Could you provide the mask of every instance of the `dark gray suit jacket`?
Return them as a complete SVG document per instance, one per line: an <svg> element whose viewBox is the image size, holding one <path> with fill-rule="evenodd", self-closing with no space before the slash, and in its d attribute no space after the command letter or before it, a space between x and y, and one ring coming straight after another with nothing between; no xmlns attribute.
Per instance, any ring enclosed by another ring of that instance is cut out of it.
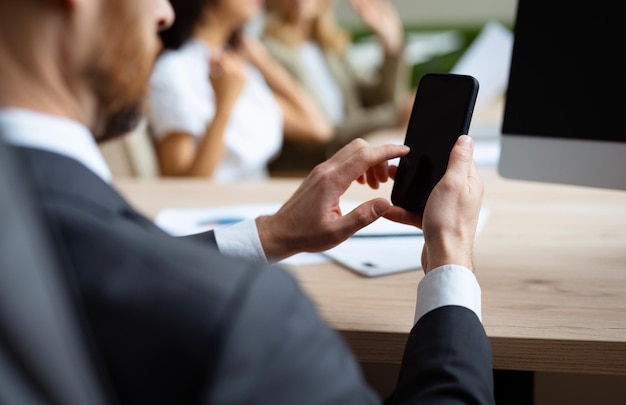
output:
<svg viewBox="0 0 626 405"><path fill-rule="evenodd" d="M87 328L106 371L123 404L257 404L365 404L381 402L363 379L357 362L339 334L321 320L314 305L301 290L295 280L281 268L224 256L217 251L212 233L190 238L174 238L161 231L149 220L138 213L112 188L78 162L52 153L31 149L17 148L25 163L24 171L32 175L46 223L84 308ZM412 330L403 362L398 388L390 403L493 403L490 344L478 319L471 311L458 307L444 307L427 314Z"/></svg>

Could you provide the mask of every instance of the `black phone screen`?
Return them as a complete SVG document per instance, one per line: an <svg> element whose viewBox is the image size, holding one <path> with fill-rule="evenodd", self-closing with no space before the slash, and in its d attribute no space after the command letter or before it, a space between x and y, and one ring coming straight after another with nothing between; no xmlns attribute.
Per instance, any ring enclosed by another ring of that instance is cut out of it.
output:
<svg viewBox="0 0 626 405"><path fill-rule="evenodd" d="M422 212L432 190L445 173L450 153L458 137L468 132L478 91L478 81L470 75L429 73L423 76L418 85L404 143L410 147L410 152L400 159L391 197L392 203L411 211Z"/></svg>

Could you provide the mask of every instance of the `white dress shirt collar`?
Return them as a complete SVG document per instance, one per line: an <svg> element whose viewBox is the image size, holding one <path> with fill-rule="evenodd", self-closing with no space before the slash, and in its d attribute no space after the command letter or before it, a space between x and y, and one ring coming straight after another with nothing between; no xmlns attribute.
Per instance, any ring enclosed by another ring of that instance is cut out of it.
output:
<svg viewBox="0 0 626 405"><path fill-rule="evenodd" d="M76 121L48 114L22 109L0 109L0 126L3 136L8 143L17 146L39 149L69 157L81 163L105 181L110 182L112 178L112 174L97 145L93 136L87 127Z"/></svg>

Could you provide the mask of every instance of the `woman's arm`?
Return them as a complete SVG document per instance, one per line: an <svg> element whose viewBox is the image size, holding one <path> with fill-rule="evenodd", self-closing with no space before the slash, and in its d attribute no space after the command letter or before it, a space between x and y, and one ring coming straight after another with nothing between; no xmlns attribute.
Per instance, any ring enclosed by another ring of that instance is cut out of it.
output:
<svg viewBox="0 0 626 405"><path fill-rule="evenodd" d="M300 85L272 56L259 41L245 36L241 44L241 51L262 74L275 96L284 114L284 133L287 138L318 143L327 143L333 136L333 128L320 111L308 94Z"/></svg>
<svg viewBox="0 0 626 405"><path fill-rule="evenodd" d="M359 92L364 105L369 106L381 103L396 102L403 98L408 87L408 77L407 67L403 60L403 53L405 45L403 24L391 2L387 0L350 0L350 4L363 21L377 37L383 49L384 55L384 61L374 80L359 80Z"/></svg>
<svg viewBox="0 0 626 405"><path fill-rule="evenodd" d="M350 0L350 4L355 11L369 28L375 33L382 45L386 53L393 55L398 55L402 53L404 45L403 25L395 9L389 0Z"/></svg>
<svg viewBox="0 0 626 405"><path fill-rule="evenodd" d="M192 134L185 132L172 132L166 135L157 145L157 151L159 159L162 176L204 177L211 178L222 157L223 151L223 136L230 113L230 111L224 111L224 113L216 114L213 120L208 126L199 145Z"/></svg>
<svg viewBox="0 0 626 405"><path fill-rule="evenodd" d="M216 106L213 120L209 123L199 144L197 144L194 136L186 132L173 132L166 135L157 145L157 150L162 175L171 176L212 177L222 157L224 148L223 137L226 128L233 108L240 95L246 79L245 62L238 55L230 53L212 56L211 60L210 79L215 95Z"/></svg>

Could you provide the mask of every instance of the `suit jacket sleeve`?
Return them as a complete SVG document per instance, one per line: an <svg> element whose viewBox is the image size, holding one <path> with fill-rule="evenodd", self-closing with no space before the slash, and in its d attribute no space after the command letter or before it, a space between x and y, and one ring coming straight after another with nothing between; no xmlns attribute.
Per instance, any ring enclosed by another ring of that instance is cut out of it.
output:
<svg viewBox="0 0 626 405"><path fill-rule="evenodd" d="M198 242L204 244L208 244L214 247L217 247L217 243L213 230L197 234L188 235L180 238L185 240L190 241Z"/></svg>
<svg viewBox="0 0 626 405"><path fill-rule="evenodd" d="M411 331L405 350L396 389L392 396L386 401L387 405L424 403L451 404L495 404L493 382L491 345L482 325L477 316L469 309L459 306L445 306L431 311L422 317Z"/></svg>
<svg viewBox="0 0 626 405"><path fill-rule="evenodd" d="M259 269L258 276L248 284L247 289L239 292L240 302L231 308L218 351L220 356L212 373L213 379L209 383L205 403L216 404L297 404L301 405L338 404L377 404L382 402L363 379L359 365L339 334L320 319L313 304L300 289L295 281L285 270L271 269Z"/></svg>

